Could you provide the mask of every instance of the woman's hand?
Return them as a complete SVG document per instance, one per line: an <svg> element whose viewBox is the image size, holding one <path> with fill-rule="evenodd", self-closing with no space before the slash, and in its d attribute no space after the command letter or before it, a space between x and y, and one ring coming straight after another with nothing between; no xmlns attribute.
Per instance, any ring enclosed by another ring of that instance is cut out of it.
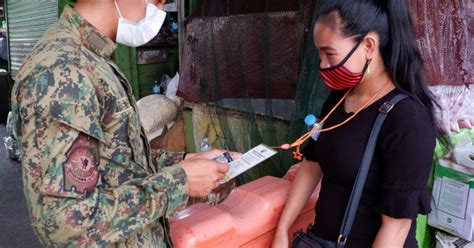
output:
<svg viewBox="0 0 474 248"><path fill-rule="evenodd" d="M409 231L410 230L412 219L399 219L390 217L382 214L382 223L372 247L375 248L383 247L384 248L401 248L403 247Z"/></svg>
<svg viewBox="0 0 474 248"><path fill-rule="evenodd" d="M277 228L272 245L272 248L287 248L289 247L289 243L288 230L287 230L283 228Z"/></svg>

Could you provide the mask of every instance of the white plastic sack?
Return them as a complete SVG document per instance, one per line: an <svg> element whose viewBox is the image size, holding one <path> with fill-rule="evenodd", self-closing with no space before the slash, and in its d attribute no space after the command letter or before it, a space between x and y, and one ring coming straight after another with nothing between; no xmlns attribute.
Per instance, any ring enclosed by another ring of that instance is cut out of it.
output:
<svg viewBox="0 0 474 248"><path fill-rule="evenodd" d="M137 101L137 105L142 125L144 129L146 135L149 141L150 141L161 135L166 125L168 129L174 124L178 114L178 107L175 103L165 96L158 94L153 94L145 97Z"/></svg>
<svg viewBox="0 0 474 248"><path fill-rule="evenodd" d="M440 231L436 231L435 235L436 239L436 243L435 248L464 248L474 248L474 242L470 242L455 236L450 235L446 233Z"/></svg>
<svg viewBox="0 0 474 248"><path fill-rule="evenodd" d="M440 85L429 87L436 101L441 106L435 108L435 117L436 117L438 126L443 133L460 132L458 131L462 128L472 129L474 125L474 84L469 87L463 85L461 86Z"/></svg>
<svg viewBox="0 0 474 248"><path fill-rule="evenodd" d="M474 170L474 145L471 139L464 139L458 144L454 147L453 152L453 156L456 162L460 165Z"/></svg>
<svg viewBox="0 0 474 248"><path fill-rule="evenodd" d="M435 175L433 189L433 200L431 203L432 211L428 216L428 223L429 225L445 231L451 234L469 241L474 240L474 170L457 164L444 158L438 160L435 166Z"/></svg>
<svg viewBox="0 0 474 248"><path fill-rule="evenodd" d="M167 97L172 100L178 105L180 105L180 100L176 95L176 94L178 90L179 82L179 77L180 79L179 73L175 73L177 74L169 81L167 85L165 94L166 96Z"/></svg>

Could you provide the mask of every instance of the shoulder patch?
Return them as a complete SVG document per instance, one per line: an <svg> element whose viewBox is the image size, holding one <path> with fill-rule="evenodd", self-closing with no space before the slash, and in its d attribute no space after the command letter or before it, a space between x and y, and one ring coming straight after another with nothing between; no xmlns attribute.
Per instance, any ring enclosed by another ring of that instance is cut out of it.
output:
<svg viewBox="0 0 474 248"><path fill-rule="evenodd" d="M67 153L65 163L63 164L64 178L64 191L74 192L86 196L88 193L92 192L96 185L100 174L98 170L99 160L99 149L97 140L85 134L80 133Z"/></svg>

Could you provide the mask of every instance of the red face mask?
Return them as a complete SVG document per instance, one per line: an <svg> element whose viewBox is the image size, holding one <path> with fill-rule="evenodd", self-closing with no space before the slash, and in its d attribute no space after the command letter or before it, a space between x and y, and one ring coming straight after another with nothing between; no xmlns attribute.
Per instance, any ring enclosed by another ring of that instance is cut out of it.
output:
<svg viewBox="0 0 474 248"><path fill-rule="evenodd" d="M346 56L339 64L326 68L320 68L320 73L322 77L325 84L330 88L336 90L342 90L346 89L351 88L358 85L361 81L362 77L366 70L368 65L368 60L362 72L358 73L354 73L347 69L344 65L345 63L351 56L359 45L360 41Z"/></svg>

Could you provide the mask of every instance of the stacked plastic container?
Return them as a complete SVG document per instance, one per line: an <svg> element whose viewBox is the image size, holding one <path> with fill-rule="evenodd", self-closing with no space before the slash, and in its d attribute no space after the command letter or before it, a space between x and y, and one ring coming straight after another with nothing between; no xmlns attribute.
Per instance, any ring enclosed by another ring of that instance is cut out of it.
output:
<svg viewBox="0 0 474 248"><path fill-rule="evenodd" d="M222 203L215 206L202 203L196 204L182 211L177 218L171 220L171 234L175 247L179 248L198 247L270 247L274 236L279 219L289 193L292 182L284 179L267 176L236 188ZM314 207L318 196L319 188L317 188L293 225L290 230L290 235L298 230L306 228L314 218ZM287 177L294 178L294 174ZM297 171L293 170L290 174Z"/></svg>

